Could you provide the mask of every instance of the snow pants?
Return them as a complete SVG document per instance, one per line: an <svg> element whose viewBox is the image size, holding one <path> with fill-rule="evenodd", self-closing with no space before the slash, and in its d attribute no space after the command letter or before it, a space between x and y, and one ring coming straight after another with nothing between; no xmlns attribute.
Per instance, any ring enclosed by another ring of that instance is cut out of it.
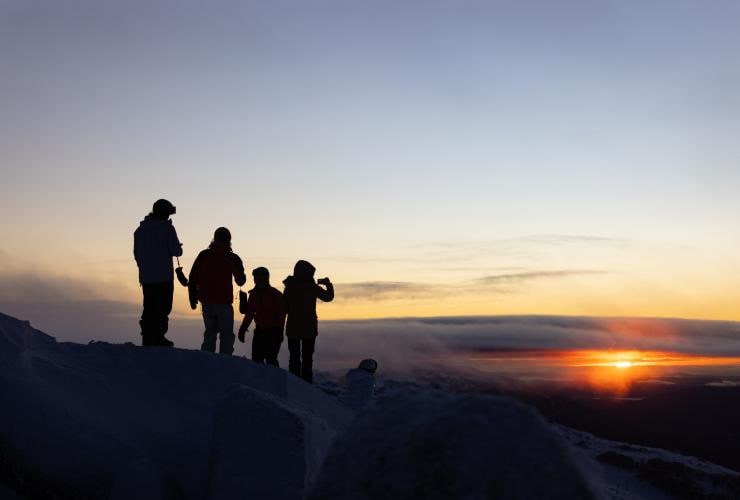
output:
<svg viewBox="0 0 740 500"><path fill-rule="evenodd" d="M202 314L205 326L204 339L200 350L211 352L215 352L217 339L220 337L219 353L231 355L234 349L233 347L235 336L233 332L234 322L234 316L232 304L202 304Z"/></svg>
<svg viewBox="0 0 740 500"><path fill-rule="evenodd" d="M302 378L309 383L313 382L312 371L312 358L315 347L316 337L308 339L294 338L288 338L288 345L290 357L289 360L289 371L293 374Z"/></svg>
<svg viewBox="0 0 740 500"><path fill-rule="evenodd" d="M275 328L256 328L253 335L252 346L252 360L259 363L267 363L275 366L279 366L277 357L283 340L283 332L280 326Z"/></svg>
<svg viewBox="0 0 740 500"><path fill-rule="evenodd" d="M142 341L143 345L161 345L161 340L165 335L168 330L168 317L172 309L174 288L173 281L158 283L142 283L143 297L143 310L140 322Z"/></svg>

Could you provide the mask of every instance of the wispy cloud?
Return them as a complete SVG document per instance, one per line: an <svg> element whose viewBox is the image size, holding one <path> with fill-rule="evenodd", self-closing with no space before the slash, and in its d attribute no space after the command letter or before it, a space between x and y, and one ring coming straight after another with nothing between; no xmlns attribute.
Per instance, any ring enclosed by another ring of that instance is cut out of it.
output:
<svg viewBox="0 0 740 500"><path fill-rule="evenodd" d="M485 240L470 240L438 241L418 243L390 250L393 255L340 255L326 256L324 260L357 263L392 263L413 265L421 263L434 266L445 265L444 270L470 269L472 266L458 266L449 264L469 262L492 255L499 255L509 257L532 257L548 251L548 247L556 247L566 245L586 245L606 247L625 247L635 242L625 238L585 235L537 234L515 237Z"/></svg>
<svg viewBox="0 0 740 500"><path fill-rule="evenodd" d="M722 387L727 388L736 387L740 387L740 382L728 380L721 380L723 381L711 382L706 384L707 386L714 387Z"/></svg>
<svg viewBox="0 0 740 500"><path fill-rule="evenodd" d="M576 276L581 276L607 274L605 271L595 270L584 270L573 269L569 270L537 271L510 273L487 276L475 280L484 285L521 284L537 280L547 279L564 278Z"/></svg>
<svg viewBox="0 0 740 500"><path fill-rule="evenodd" d="M646 380L638 380L634 383L640 384L655 385L659 386L664 385L668 386L669 385L676 385L676 383L677 382L660 379L650 379Z"/></svg>
<svg viewBox="0 0 740 500"><path fill-rule="evenodd" d="M408 282L376 281L337 284L337 297L342 300L369 300L376 301L401 298L409 299L424 298L432 296L440 292L442 287L440 285L420 283Z"/></svg>
<svg viewBox="0 0 740 500"><path fill-rule="evenodd" d="M487 276L468 281L453 283L431 283L384 281L373 281L337 284L337 300L366 300L377 301L401 299L424 299L447 293L478 293L481 286L522 285L539 280L565 278L576 276L596 275L605 274L605 271L591 270L574 270L534 271L511 272ZM499 290L500 294L507 290Z"/></svg>
<svg viewBox="0 0 740 500"><path fill-rule="evenodd" d="M611 245L627 245L633 241L625 238L619 238L589 235L548 234L535 234L516 238L512 238L506 241L518 241L527 243L550 244L556 245L565 244L588 244Z"/></svg>
<svg viewBox="0 0 740 500"><path fill-rule="evenodd" d="M464 248L491 249L498 247L522 246L535 244L542 245L583 244L598 245L607 245L611 246L616 245L622 246L634 243L634 241L626 238L611 237L594 235L550 234L532 234L527 235L480 241L440 241L421 244L416 244L410 247L416 249L422 248L426 249L433 248L450 250Z"/></svg>

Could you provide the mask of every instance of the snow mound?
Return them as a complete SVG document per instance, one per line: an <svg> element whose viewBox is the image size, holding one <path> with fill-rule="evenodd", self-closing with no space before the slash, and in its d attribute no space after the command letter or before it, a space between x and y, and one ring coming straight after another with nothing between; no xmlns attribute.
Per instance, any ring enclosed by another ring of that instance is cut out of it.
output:
<svg viewBox="0 0 740 500"><path fill-rule="evenodd" d="M302 498L304 490L316 476L323 459L337 432L323 419L290 402L247 386L232 385L217 406L215 416L210 479L208 498L215 500L226 498L243 498L248 491L250 498ZM245 467L244 455L249 455L250 467Z"/></svg>
<svg viewBox="0 0 740 500"><path fill-rule="evenodd" d="M239 358L187 350L92 343L88 345L62 343L19 320L0 314L0 480L23 495L62 498L170 498L203 499L212 491L211 498L232 498L229 488L217 488L231 476L222 458L229 457L231 468L246 471L262 483L274 484L282 480L285 470L276 460L285 441L293 441L290 453L304 458L303 477L295 477L295 484L302 489L313 478L334 436L352 419L352 412L328 395L281 370ZM257 485L242 481L239 497L260 497L250 493ZM250 409L259 412L263 419L249 414ZM300 498L289 494L270 498ZM270 450L271 439L275 439L276 449Z"/></svg>
<svg viewBox="0 0 740 500"><path fill-rule="evenodd" d="M452 394L439 391L401 389L384 396L375 405L359 416L345 433L335 442L309 498L313 500L334 499L408 499L416 498L519 499L545 498L552 499L595 498L576 456L558 433L530 408L507 398L469 394Z"/></svg>

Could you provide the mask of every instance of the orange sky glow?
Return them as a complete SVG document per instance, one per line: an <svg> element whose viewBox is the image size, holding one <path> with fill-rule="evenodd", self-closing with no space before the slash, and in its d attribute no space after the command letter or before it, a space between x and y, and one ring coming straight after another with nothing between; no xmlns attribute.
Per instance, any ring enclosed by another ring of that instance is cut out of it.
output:
<svg viewBox="0 0 740 500"><path fill-rule="evenodd" d="M506 372L547 372L557 380L572 382L602 392L625 395L634 383L654 382L661 377L669 376L678 371L689 371L693 368L717 368L740 367L740 357L726 356L710 356L658 351L622 350L534 350L530 351L504 352L488 356L472 356L468 359L475 363L477 367L487 371Z"/></svg>

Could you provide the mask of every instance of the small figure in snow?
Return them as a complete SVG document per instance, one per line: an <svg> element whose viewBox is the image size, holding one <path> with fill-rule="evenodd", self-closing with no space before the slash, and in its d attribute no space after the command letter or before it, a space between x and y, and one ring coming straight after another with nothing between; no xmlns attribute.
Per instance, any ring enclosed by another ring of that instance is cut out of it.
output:
<svg viewBox="0 0 740 500"><path fill-rule="evenodd" d="M318 334L318 318L316 312L316 299L326 302L332 301L334 297L334 288L328 277L314 281L315 267L305 260L300 260L295 264L293 275L287 277L284 281L284 295L287 320L285 333L288 339L289 356L289 368L290 372L310 383L313 381L312 370L313 356L316 338Z"/></svg>
<svg viewBox="0 0 740 500"><path fill-rule="evenodd" d="M360 362L358 367L351 370L345 375L346 384L344 390L339 396L339 400L350 408L356 411L362 408L372 401L375 389L375 372L377 371L378 365L374 359L365 359Z"/></svg>
<svg viewBox="0 0 740 500"><path fill-rule="evenodd" d="M140 322L143 346L173 346L172 342L165 337L168 327L168 317L172 309L174 286L174 269L172 258L183 255L182 246L169 216L176 214L176 208L168 200L160 199L153 204L152 212L146 216L134 233L134 255L139 271L139 279L143 292L143 310Z"/></svg>
<svg viewBox="0 0 740 500"><path fill-rule="evenodd" d="M200 349L210 352L215 352L217 339L220 333L220 354L233 354L234 335L233 328L234 324L232 276L238 286L242 286L247 281L242 261L238 255L231 251L231 234L227 228L221 227L215 231L213 239L208 249L201 251L194 262L189 277L189 296L191 308L195 310L199 301L202 305L202 314L205 326L204 340Z"/></svg>
<svg viewBox="0 0 740 500"><path fill-rule="evenodd" d="M238 334L239 341L243 343L250 324L254 319L255 327L252 342L252 360L258 363L265 363L278 366L278 355L283 339L283 333L285 321L285 309L283 295L280 291L270 285L268 268L258 267L252 271L255 286L249 293L246 312L242 324L239 329Z"/></svg>

